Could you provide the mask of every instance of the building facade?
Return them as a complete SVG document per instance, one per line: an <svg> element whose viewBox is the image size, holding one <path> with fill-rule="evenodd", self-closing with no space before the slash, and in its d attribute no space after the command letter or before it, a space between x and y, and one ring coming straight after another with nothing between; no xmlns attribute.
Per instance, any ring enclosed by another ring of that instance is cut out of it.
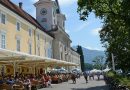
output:
<svg viewBox="0 0 130 90"><path fill-rule="evenodd" d="M80 61L80 55L72 48L71 47L71 52L70 56L72 56L70 58L71 62L74 62L80 66L78 66L76 68L77 68L81 70ZM74 69L75 68L74 65L71 69Z"/></svg>
<svg viewBox="0 0 130 90"><path fill-rule="evenodd" d="M14 4L10 3L12 2L8 0L2 0L0 6L0 39L0 48L6 49L10 50L15 51L26 53L34 55L37 55L43 57L48 57L52 58L52 51L49 49L52 49L52 43L53 37L48 34L45 31L44 33L44 28L41 28L40 25L36 25L32 22L36 22L33 17L32 17L22 10L22 9L15 5L16 11L12 11L13 8L11 8ZM30 21L29 22L26 18L30 19ZM20 15L18 14L23 13ZM26 14L26 16L23 15ZM5 7L8 6L10 7Z"/></svg>
<svg viewBox="0 0 130 90"><path fill-rule="evenodd" d="M71 44L72 42L69 36L65 31L65 22L66 18L64 14L61 13L60 8L58 1L58 0L53 1L51 0L40 0L34 4L36 8L36 16L37 20L41 25L42 26L46 28L55 38L53 41L53 58L60 60L63 60L68 62L72 62L80 64L80 59L78 53L77 53L73 50L71 48ZM71 58L72 57L74 58Z"/></svg>
<svg viewBox="0 0 130 90"><path fill-rule="evenodd" d="M65 15L60 12L60 8L57 0L56 1L46 0L40 0L34 4L36 8L36 19L34 18L22 9L22 3L19 3L19 6L16 5L9 0L1 0L0 3L0 48L13 51L19 52L26 53L30 55L34 55L42 57L53 58L55 59L74 63L80 66L80 62L79 64L80 59L78 54L73 50L71 48L71 42L72 42L69 36L65 31L65 19L66 21ZM69 66L65 68L69 70L76 67L73 66Z"/></svg>

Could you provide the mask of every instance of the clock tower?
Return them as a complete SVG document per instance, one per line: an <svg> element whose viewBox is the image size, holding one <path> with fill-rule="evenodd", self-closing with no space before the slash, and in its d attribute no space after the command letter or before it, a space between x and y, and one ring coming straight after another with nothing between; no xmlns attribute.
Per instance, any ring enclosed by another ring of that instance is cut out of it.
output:
<svg viewBox="0 0 130 90"><path fill-rule="evenodd" d="M36 8L36 19L41 25L43 27L47 30L50 31L48 30L52 30L53 26L57 25L57 15L56 17L57 3L55 1L49 0L40 0L34 4Z"/></svg>

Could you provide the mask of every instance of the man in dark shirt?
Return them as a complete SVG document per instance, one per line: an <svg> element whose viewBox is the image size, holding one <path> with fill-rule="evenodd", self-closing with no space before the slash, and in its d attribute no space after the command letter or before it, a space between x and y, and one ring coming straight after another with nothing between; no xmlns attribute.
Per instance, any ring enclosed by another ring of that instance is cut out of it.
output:
<svg viewBox="0 0 130 90"><path fill-rule="evenodd" d="M88 82L88 72L86 70L83 74L86 81L87 84Z"/></svg>
<svg viewBox="0 0 130 90"><path fill-rule="evenodd" d="M72 72L71 78L74 84L76 84L76 75L73 73Z"/></svg>
<svg viewBox="0 0 130 90"><path fill-rule="evenodd" d="M3 84L4 83L2 79L2 77L0 77L0 84Z"/></svg>

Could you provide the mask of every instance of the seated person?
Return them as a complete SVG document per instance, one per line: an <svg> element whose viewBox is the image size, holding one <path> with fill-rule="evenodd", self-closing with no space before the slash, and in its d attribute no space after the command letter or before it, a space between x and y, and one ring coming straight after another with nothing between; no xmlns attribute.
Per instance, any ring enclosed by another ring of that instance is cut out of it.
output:
<svg viewBox="0 0 130 90"><path fill-rule="evenodd" d="M44 75L42 75L41 80L43 87L46 87L46 84Z"/></svg>
<svg viewBox="0 0 130 90"><path fill-rule="evenodd" d="M2 79L2 77L0 77L0 84L3 84L4 82Z"/></svg>
<svg viewBox="0 0 130 90"><path fill-rule="evenodd" d="M52 79L52 83L58 83L58 77L55 73L55 75L53 75L51 79Z"/></svg>
<svg viewBox="0 0 130 90"><path fill-rule="evenodd" d="M27 77L25 77L25 79L23 83L25 87L27 90L31 90L31 82L29 78Z"/></svg>
<svg viewBox="0 0 130 90"><path fill-rule="evenodd" d="M48 75L48 85L52 87L51 85L52 79L51 81L51 77L52 76Z"/></svg>
<svg viewBox="0 0 130 90"><path fill-rule="evenodd" d="M14 78L12 77L8 77L6 82L7 84L11 84L11 85L15 83Z"/></svg>

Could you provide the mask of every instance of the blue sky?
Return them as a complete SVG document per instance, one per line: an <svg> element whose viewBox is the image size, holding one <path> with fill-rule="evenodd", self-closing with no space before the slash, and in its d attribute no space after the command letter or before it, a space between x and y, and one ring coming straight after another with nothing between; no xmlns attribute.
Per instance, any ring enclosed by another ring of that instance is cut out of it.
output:
<svg viewBox="0 0 130 90"><path fill-rule="evenodd" d="M59 0L60 5L62 13L66 15L67 20L66 21L66 31L70 36L70 37L72 40L72 46L79 45L80 45L89 49L96 50L94 49L99 50L104 50L104 47L103 49L101 43L100 45L100 40L99 36L98 31L101 30L102 24L100 19L96 18L94 14L91 14L88 19L87 21L83 21L79 20L79 14L77 12L77 0ZM34 18L35 16L35 8L33 4L37 1L39 0L10 0L17 4L19 3L17 2L23 2L23 9L33 16Z"/></svg>

